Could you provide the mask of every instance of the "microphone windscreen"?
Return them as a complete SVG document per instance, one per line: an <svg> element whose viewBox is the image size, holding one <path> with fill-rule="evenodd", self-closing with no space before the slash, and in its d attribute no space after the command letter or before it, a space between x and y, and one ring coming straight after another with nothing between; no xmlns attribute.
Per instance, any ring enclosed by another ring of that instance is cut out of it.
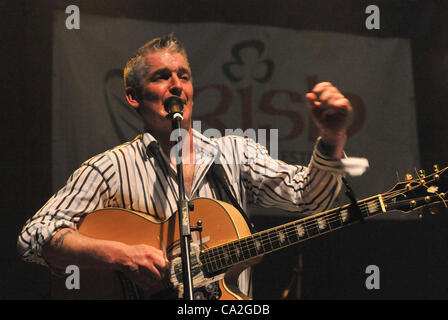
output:
<svg viewBox="0 0 448 320"><path fill-rule="evenodd" d="M170 96L170 97L166 99L164 103L164 107L166 111L168 114L181 113L182 113L183 109L183 102L180 97L176 96Z"/></svg>

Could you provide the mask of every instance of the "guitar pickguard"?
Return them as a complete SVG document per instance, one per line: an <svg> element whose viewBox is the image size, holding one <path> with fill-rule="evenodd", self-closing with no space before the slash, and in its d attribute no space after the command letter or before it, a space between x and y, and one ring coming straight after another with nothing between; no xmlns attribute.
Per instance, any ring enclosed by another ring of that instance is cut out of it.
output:
<svg viewBox="0 0 448 320"><path fill-rule="evenodd" d="M192 282L193 280L193 295L195 299L202 300L200 299L216 300L220 298L221 292L219 288L218 281L224 278L224 273L216 275L212 277L208 277L204 271L202 265L200 258L201 249L199 246L199 242L191 242L191 248L190 255ZM183 282L182 259L180 249L177 245L173 250L167 253L168 258L171 262L170 269L170 280L173 290L178 291L178 298L182 298L184 293Z"/></svg>

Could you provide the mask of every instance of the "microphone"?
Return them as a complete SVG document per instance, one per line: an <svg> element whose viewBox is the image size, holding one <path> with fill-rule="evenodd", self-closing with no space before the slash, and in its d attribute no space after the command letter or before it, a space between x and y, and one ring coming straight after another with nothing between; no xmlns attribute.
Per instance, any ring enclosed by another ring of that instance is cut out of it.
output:
<svg viewBox="0 0 448 320"><path fill-rule="evenodd" d="M177 117L181 117L182 120L183 118L183 102L180 98L180 97L172 95L164 101L164 107L168 115L167 117L172 119Z"/></svg>

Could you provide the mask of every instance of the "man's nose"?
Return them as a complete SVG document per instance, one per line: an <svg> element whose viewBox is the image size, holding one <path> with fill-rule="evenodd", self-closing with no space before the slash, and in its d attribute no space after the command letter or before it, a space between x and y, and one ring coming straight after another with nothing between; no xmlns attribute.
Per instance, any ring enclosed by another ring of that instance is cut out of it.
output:
<svg viewBox="0 0 448 320"><path fill-rule="evenodd" d="M180 96L182 92L182 87L181 82L178 76L177 75L173 75L171 79L171 85L169 89L170 93L177 96Z"/></svg>

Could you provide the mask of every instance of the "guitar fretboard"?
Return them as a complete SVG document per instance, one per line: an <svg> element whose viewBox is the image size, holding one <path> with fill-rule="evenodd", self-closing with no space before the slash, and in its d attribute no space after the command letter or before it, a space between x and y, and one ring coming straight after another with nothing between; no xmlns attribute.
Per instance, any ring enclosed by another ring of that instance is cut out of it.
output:
<svg viewBox="0 0 448 320"><path fill-rule="evenodd" d="M269 229L259 232L247 237L205 250L201 254L200 258L206 272L211 274L218 273L236 264L301 242L355 223L361 219L368 218L385 211L382 201L381 194L373 197L357 202L361 216L357 217L352 205L347 205L301 219Z"/></svg>

